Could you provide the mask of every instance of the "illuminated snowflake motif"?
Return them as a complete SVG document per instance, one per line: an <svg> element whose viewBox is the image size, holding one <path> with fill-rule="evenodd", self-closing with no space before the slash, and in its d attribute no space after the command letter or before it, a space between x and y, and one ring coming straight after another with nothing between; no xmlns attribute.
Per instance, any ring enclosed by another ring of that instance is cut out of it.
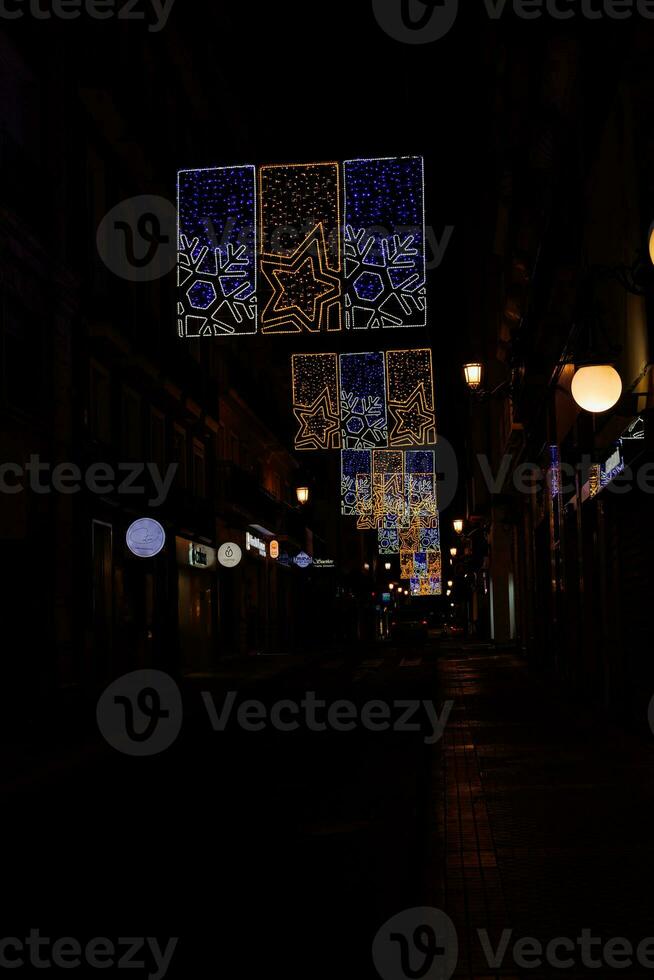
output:
<svg viewBox="0 0 654 980"><path fill-rule="evenodd" d="M343 391L341 399L341 414L344 443L346 448L355 449L375 448L386 445L388 440L388 426L385 408L379 396L360 396Z"/></svg>
<svg viewBox="0 0 654 980"><path fill-rule="evenodd" d="M357 498L355 479L350 476L343 476L341 482L341 498L342 504L341 511L343 516L356 516Z"/></svg>
<svg viewBox="0 0 654 980"><path fill-rule="evenodd" d="M424 262L420 247L420 241L413 233L403 236L396 234L380 239L366 230L346 225L345 232L346 281L350 287L346 296L346 325L348 329L375 329L380 327L423 326L426 316Z"/></svg>
<svg viewBox="0 0 654 980"><path fill-rule="evenodd" d="M197 237L191 241L182 234L178 258L178 284L182 293L180 305L180 335L185 336L211 336L223 334L251 333L256 331L256 301L253 265L245 245L235 246L228 242L225 249L216 248L210 251L207 246L201 246Z"/></svg>

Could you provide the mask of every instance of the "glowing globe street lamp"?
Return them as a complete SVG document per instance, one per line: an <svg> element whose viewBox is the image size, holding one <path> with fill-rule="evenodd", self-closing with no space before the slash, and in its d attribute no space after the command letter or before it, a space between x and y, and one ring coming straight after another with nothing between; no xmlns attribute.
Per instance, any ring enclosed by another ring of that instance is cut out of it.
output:
<svg viewBox="0 0 654 980"><path fill-rule="evenodd" d="M598 414L610 410L620 399L622 392L622 382L620 376L614 367L609 364L592 364L579 367L572 379L571 388L572 396L579 407L588 412Z"/></svg>

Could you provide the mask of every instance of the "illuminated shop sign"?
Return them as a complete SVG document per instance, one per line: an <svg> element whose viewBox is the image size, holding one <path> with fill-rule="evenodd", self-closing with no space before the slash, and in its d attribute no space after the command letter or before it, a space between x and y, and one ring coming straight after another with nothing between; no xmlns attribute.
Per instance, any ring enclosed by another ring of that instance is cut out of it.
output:
<svg viewBox="0 0 654 980"><path fill-rule="evenodd" d="M165 532L161 524L152 518L142 518L132 523L126 533L126 544L130 551L138 557L143 558L154 557L161 552L165 544Z"/></svg>
<svg viewBox="0 0 654 980"><path fill-rule="evenodd" d="M249 532L246 532L246 551L253 551L259 554L261 558L266 558L267 554L267 550L266 543L259 538Z"/></svg>
<svg viewBox="0 0 654 980"><path fill-rule="evenodd" d="M591 498L597 495L601 488L601 468L598 464L592 466L590 470L588 484L589 494Z"/></svg>
<svg viewBox="0 0 654 980"><path fill-rule="evenodd" d="M275 560L279 559L280 552L279 543L277 540L271 540L269 547L270 558Z"/></svg>
<svg viewBox="0 0 654 980"><path fill-rule="evenodd" d="M216 559L216 553L215 549L195 542L188 542L188 564L192 567L200 569L210 569L215 567Z"/></svg>
<svg viewBox="0 0 654 980"><path fill-rule="evenodd" d="M235 542L227 542L222 545L218 551L218 560L221 565L226 568L234 568L239 564L242 558L241 548Z"/></svg>
<svg viewBox="0 0 654 980"><path fill-rule="evenodd" d="M620 447L618 446L611 455L601 467L600 479L602 489L625 470L625 464Z"/></svg>
<svg viewBox="0 0 654 980"><path fill-rule="evenodd" d="M549 472L550 480L550 492L553 500L559 495L561 488L561 472L560 465L561 465L559 448L556 444L549 447L550 451L550 468Z"/></svg>
<svg viewBox="0 0 654 980"><path fill-rule="evenodd" d="M621 441L626 441L645 440L645 420L641 417L639 417L633 421L621 435Z"/></svg>
<svg viewBox="0 0 654 980"><path fill-rule="evenodd" d="M313 562L314 568L321 569L335 569L335 561L326 559L314 559Z"/></svg>
<svg viewBox="0 0 654 980"><path fill-rule="evenodd" d="M311 556L304 552L300 552L295 558L294 561L297 566L304 569L308 567L313 564L313 560Z"/></svg>

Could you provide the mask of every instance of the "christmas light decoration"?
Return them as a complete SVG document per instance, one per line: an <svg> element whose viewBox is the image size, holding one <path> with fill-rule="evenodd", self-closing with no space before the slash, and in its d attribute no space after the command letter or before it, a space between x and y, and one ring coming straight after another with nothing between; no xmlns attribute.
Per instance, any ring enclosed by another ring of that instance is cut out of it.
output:
<svg viewBox="0 0 654 980"><path fill-rule="evenodd" d="M374 507L374 498L373 479L370 473L357 474L355 482L356 494L356 504L355 509L357 516L357 529L362 531L375 529L377 524Z"/></svg>
<svg viewBox="0 0 654 980"><path fill-rule="evenodd" d="M340 448L340 438L344 448L360 449L392 446L401 447L433 445L436 437L431 351L427 349L361 353L334 355L302 355L292 355L293 409L300 426L296 442L296 449L317 449ZM341 436L337 438L334 427L335 415L341 410ZM425 459L425 464L413 463L414 471L420 465L429 466L429 455L423 450L416 460Z"/></svg>
<svg viewBox="0 0 654 980"><path fill-rule="evenodd" d="M420 528L414 525L408 528L402 529L399 532L399 537L400 549L403 551L415 552L419 550L421 545L420 532Z"/></svg>
<svg viewBox="0 0 654 980"><path fill-rule="evenodd" d="M378 530L378 551L380 555L392 555L399 554L400 550L400 533L397 528L384 528Z"/></svg>
<svg viewBox="0 0 654 980"><path fill-rule="evenodd" d="M341 515L352 517L357 516L357 477L366 473L371 479L372 473L371 451L367 450L343 450L341 454Z"/></svg>
<svg viewBox="0 0 654 980"><path fill-rule="evenodd" d="M424 166L422 157L400 157L348 160L344 162L345 212L345 323L349 330L420 326L426 326L425 220L424 207Z"/></svg>
<svg viewBox="0 0 654 980"><path fill-rule="evenodd" d="M262 308L260 318L261 332L267 334L340 331L342 315L340 173L338 162L263 166L259 171Z"/></svg>
<svg viewBox="0 0 654 980"><path fill-rule="evenodd" d="M392 528L397 527L403 517L405 508L404 483L404 456L401 450L374 450L372 454L373 478L373 514L376 519L378 528Z"/></svg>
<svg viewBox="0 0 654 980"><path fill-rule="evenodd" d="M439 578L430 576L413 576L410 580L411 595L424 597L442 595L442 585Z"/></svg>
<svg viewBox="0 0 654 980"><path fill-rule="evenodd" d="M347 449L370 449L388 446L388 429L386 399L385 361L383 352L370 352L359 354L340 354L341 420L343 447Z"/></svg>
<svg viewBox="0 0 654 980"><path fill-rule="evenodd" d="M421 577L427 577L427 553L419 552L413 554L413 561L414 575Z"/></svg>
<svg viewBox="0 0 654 980"><path fill-rule="evenodd" d="M442 574L442 557L440 549L435 549L432 551L427 552L427 574L431 577L436 577L440 579Z"/></svg>
<svg viewBox="0 0 654 980"><path fill-rule="evenodd" d="M420 528L418 536L419 538L419 546L418 550L428 552L440 551L440 531L438 526L433 528Z"/></svg>
<svg viewBox="0 0 654 980"><path fill-rule="evenodd" d="M249 334L257 333L257 305L255 168L249 165L243 166L181 171L178 176L178 331L180 337L191 338Z"/></svg>
<svg viewBox="0 0 654 980"><path fill-rule="evenodd" d="M318 450L339 449L341 444L339 386L338 379L338 354L300 354L292 356L292 387L293 411L299 426L295 439L295 449L300 450Z"/></svg>
<svg viewBox="0 0 654 980"><path fill-rule="evenodd" d="M436 422L434 408L434 394L432 354L430 349L387 351L387 388L389 427L389 446L410 447L436 443Z"/></svg>
<svg viewBox="0 0 654 980"><path fill-rule="evenodd" d="M400 579L411 579L414 575L414 552L410 551L400 551Z"/></svg>

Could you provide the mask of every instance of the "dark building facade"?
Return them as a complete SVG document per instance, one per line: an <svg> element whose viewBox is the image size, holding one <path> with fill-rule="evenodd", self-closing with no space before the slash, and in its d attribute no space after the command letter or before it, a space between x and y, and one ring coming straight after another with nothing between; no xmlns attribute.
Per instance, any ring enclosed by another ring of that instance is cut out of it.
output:
<svg viewBox="0 0 654 980"><path fill-rule="evenodd" d="M332 558L338 515L320 515L321 484L312 481L313 502L302 511L295 496L299 467L280 419L283 409L279 392L252 398L265 354L232 342L180 342L175 330L174 203L176 170L220 151L198 137L212 113L205 94L215 80L211 70L188 73L183 24L172 43L144 43L131 24L111 24L111 42L95 47L71 25L51 24L49 34L26 21L23 32L0 33L0 68L5 88L0 133L2 247L0 251L3 487L0 528L4 566L9 572L2 602L11 655L3 701L19 711L16 693L92 689L125 671L152 665L193 673L211 672L224 657L301 651L307 644L301 628L310 616L316 630L338 591L336 577L322 578L320 603L309 601L311 575L271 557L271 541L291 557L303 549ZM157 220L157 260L141 274L147 244L118 229L123 202L146 195L133 205ZM133 556L125 544L126 529L139 517L155 517L166 530L167 547L148 562ZM229 540L241 546L244 558L236 570L221 567L216 559L219 546ZM144 118L134 90L156 102L158 123ZM235 119L230 155L245 152ZM118 83L109 68L118 57L125 68ZM194 65L202 41L193 35Z"/></svg>
<svg viewBox="0 0 654 980"><path fill-rule="evenodd" d="M462 361L480 360L485 369L483 392L462 394L468 401L466 572L472 587L464 598L472 629L499 644L513 643L537 665L554 671L567 687L588 700L644 726L653 679L647 611L652 582L650 567L652 499L647 467L652 459L652 265L646 250L654 209L651 81L647 80L652 55L651 36L637 31L610 36L607 29L593 43L559 35L537 38L529 48L497 49L499 68L494 82L492 118L497 134L497 155L478 207L495 234L470 244L468 263L479 271L481 288L467 305L475 339L461 348ZM624 394L610 412L593 415L580 409L570 393L575 367L597 352L617 367Z"/></svg>

